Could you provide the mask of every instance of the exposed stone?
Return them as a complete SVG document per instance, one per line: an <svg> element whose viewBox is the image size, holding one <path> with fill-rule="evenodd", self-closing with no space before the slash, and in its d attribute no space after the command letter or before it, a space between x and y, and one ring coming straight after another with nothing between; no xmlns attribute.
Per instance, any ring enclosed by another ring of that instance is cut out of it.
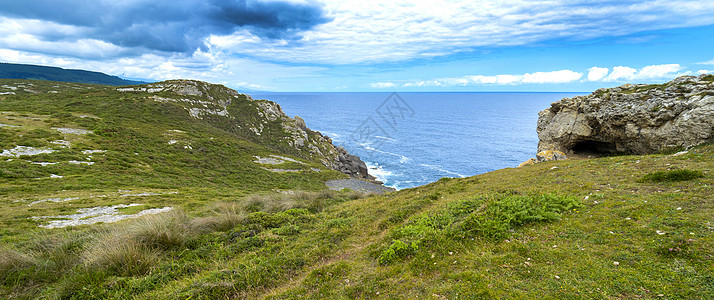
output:
<svg viewBox="0 0 714 300"><path fill-rule="evenodd" d="M308 128L304 120L298 116L295 116L294 119L298 127L305 131L307 131Z"/></svg>
<svg viewBox="0 0 714 300"><path fill-rule="evenodd" d="M47 148L38 148L23 146L17 146L12 149L2 150L0 156L9 157L18 157L26 155L31 156L55 152L56 150L51 149Z"/></svg>
<svg viewBox="0 0 714 300"><path fill-rule="evenodd" d="M547 151L542 151L537 154L536 157L537 162L551 161L558 160L563 160L567 159L567 158L566 154L560 151L546 150Z"/></svg>
<svg viewBox="0 0 714 300"><path fill-rule="evenodd" d="M519 168L522 167L530 165L533 165L537 163L538 161L534 158L530 158L530 159L525 161L518 165Z"/></svg>
<svg viewBox="0 0 714 300"><path fill-rule="evenodd" d="M53 127L51 128L65 134L70 134L83 135L92 133L92 131L88 130L73 128L61 128Z"/></svg>
<svg viewBox="0 0 714 300"><path fill-rule="evenodd" d="M332 190L336 190L349 189L360 192L364 193L368 193L383 194L387 192L395 191L395 189L363 180L357 179L351 178L353 179L347 179L331 180L326 182L326 185Z"/></svg>
<svg viewBox="0 0 714 300"><path fill-rule="evenodd" d="M202 119L212 122L221 117L235 119L227 129L235 133L242 134L246 131L250 132L250 139L258 143L264 142L287 154L302 158L308 161L319 161L327 167L358 178L374 180L368 173L366 165L359 157L348 154L346 150L334 146L330 138L309 129L303 119L297 116L293 118L288 117L277 103L266 100L255 100L249 96L241 94L224 86L191 80L170 80L168 81L138 86L117 88L123 92L137 92L162 93L148 96L155 101L165 103L175 103L187 110L189 116L196 119ZM250 105L238 105L243 109L250 106L256 112L242 110L238 113L230 107L233 101L243 100L250 101Z"/></svg>
<svg viewBox="0 0 714 300"><path fill-rule="evenodd" d="M609 89L599 89L590 95L563 99L550 105L551 107L540 112L537 128L539 139L538 151L555 150L570 154L626 153L641 154L656 153L669 148L687 148L714 140L714 75L684 76L664 84L658 85L629 84Z"/></svg>

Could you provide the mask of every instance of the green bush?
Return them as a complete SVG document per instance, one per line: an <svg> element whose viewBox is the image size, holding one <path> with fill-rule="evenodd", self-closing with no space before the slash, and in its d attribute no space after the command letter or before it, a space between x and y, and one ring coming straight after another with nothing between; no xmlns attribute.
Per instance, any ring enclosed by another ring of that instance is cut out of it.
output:
<svg viewBox="0 0 714 300"><path fill-rule="evenodd" d="M703 177L703 173L700 171L696 171L684 169L678 170L662 171L646 174L640 181L647 182L668 182L685 181Z"/></svg>
<svg viewBox="0 0 714 300"><path fill-rule="evenodd" d="M524 224L558 220L562 212L581 206L581 203L576 199L569 197L559 196L551 194L544 194L540 195L510 195L503 197L496 197L488 202L487 207L483 213L474 213L468 216L462 226L462 228L465 232L496 240L504 239L508 236L508 232L516 227Z"/></svg>
<svg viewBox="0 0 714 300"><path fill-rule="evenodd" d="M418 243L416 242L405 243L399 240L394 240L392 244L386 249L381 253L378 259L380 264L387 265L399 260L403 260L412 255L418 250Z"/></svg>
<svg viewBox="0 0 714 300"><path fill-rule="evenodd" d="M54 131L45 130L45 129L38 128L28 132L23 135L24 138L35 139L45 139L49 140L60 139L62 138L62 135Z"/></svg>

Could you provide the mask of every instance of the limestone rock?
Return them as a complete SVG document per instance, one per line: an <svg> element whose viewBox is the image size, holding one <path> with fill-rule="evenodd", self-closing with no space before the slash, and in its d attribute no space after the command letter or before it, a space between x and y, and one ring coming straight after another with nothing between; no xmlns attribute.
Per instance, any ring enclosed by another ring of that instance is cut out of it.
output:
<svg viewBox="0 0 714 300"><path fill-rule="evenodd" d="M537 129L539 138L538 151L554 150L570 154L626 153L641 154L655 153L668 148L686 148L714 140L714 75L703 75L699 76L683 76L664 84L656 85L630 84L608 89L599 89L590 95L563 99L550 105L551 107L540 112Z"/></svg>
<svg viewBox="0 0 714 300"><path fill-rule="evenodd" d="M171 80L167 81L130 87L116 88L119 92L150 93L149 98L162 103L172 103L182 106L187 112L189 117L217 124L223 129L252 141L300 158L321 163L327 167L361 179L374 180L367 172L366 164L358 157L350 154L344 149L333 145L330 138L309 129L303 119L297 116L290 118L282 110L279 104L266 100L258 100L221 85L193 80Z"/></svg>
<svg viewBox="0 0 714 300"><path fill-rule="evenodd" d="M560 151L548 150L544 151L542 151L537 154L536 157L537 162L551 161L558 160L563 160L567 159L567 158L566 154Z"/></svg>
<svg viewBox="0 0 714 300"><path fill-rule="evenodd" d="M298 116L295 116L294 119L296 123L298 126L299 127L304 130L307 130L307 126L304 120Z"/></svg>
<svg viewBox="0 0 714 300"><path fill-rule="evenodd" d="M522 167L530 165L533 165L539 162L534 158L530 158L530 159L525 161L518 165L519 168Z"/></svg>

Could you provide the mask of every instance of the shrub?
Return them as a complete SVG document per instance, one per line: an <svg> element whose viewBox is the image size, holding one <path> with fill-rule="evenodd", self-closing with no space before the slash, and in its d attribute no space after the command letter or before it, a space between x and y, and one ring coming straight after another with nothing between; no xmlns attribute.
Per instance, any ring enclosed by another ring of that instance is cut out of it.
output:
<svg viewBox="0 0 714 300"><path fill-rule="evenodd" d="M390 264L398 260L402 260L414 254L418 249L418 243L416 242L405 243L399 240L394 240L390 246L381 253L378 259L380 264L385 265Z"/></svg>
<svg viewBox="0 0 714 300"><path fill-rule="evenodd" d="M671 182L692 180L698 178L703 177L703 173L700 171L696 171L684 169L679 170L661 171L647 174L640 180L643 182Z"/></svg>
<svg viewBox="0 0 714 300"><path fill-rule="evenodd" d="M467 232L491 239L498 240L508 237L508 232L518 226L529 223L558 220L562 212L572 209L581 205L577 199L549 194L533 195L535 196L517 195L510 195L503 197L497 197L489 201L487 207L483 213L474 213L468 216L461 228Z"/></svg>

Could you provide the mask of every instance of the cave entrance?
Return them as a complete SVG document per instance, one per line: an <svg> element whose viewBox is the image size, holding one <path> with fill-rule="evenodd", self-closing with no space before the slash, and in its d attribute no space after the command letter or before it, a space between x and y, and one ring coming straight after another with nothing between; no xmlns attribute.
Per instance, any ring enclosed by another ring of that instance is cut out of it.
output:
<svg viewBox="0 0 714 300"><path fill-rule="evenodd" d="M575 144L570 150L575 154L595 154L597 155L604 154L617 153L617 148L615 144L611 143L595 141L583 140L585 141L580 141Z"/></svg>

